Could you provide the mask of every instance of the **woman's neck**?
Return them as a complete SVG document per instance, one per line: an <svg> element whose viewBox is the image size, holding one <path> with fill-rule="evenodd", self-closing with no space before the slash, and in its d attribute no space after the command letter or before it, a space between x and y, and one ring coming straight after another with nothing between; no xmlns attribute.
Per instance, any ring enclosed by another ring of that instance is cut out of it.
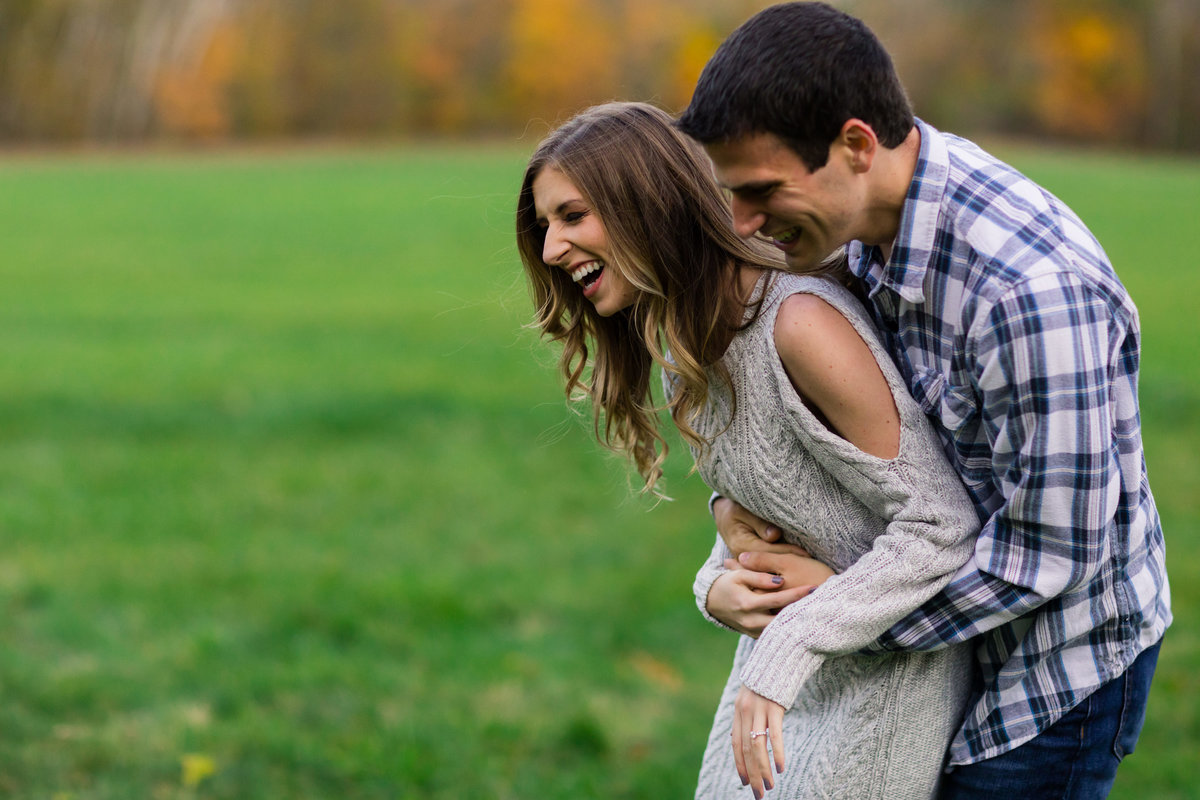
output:
<svg viewBox="0 0 1200 800"><path fill-rule="evenodd" d="M724 324L719 326L715 333L715 340L710 343L711 347L704 358L705 363L712 363L719 359L727 349L738 329L747 321L745 316L747 308L756 300L756 287L766 271L763 267L744 265L737 266L727 287L732 302L728 303L722 313Z"/></svg>
<svg viewBox="0 0 1200 800"><path fill-rule="evenodd" d="M735 299L743 305L749 304L754 297L755 289L765 270L763 268L742 265L737 268L736 282L738 295Z"/></svg>

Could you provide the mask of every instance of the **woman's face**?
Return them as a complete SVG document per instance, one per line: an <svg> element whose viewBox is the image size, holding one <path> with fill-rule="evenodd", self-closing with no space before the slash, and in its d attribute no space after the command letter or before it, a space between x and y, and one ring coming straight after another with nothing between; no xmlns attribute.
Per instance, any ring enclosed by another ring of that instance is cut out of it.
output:
<svg viewBox="0 0 1200 800"><path fill-rule="evenodd" d="M592 302L598 314L607 317L629 307L635 300L638 291L616 269L610 267L607 233L601 220L571 181L560 171L552 166L545 166L531 183L538 225L546 232L542 259L548 267L566 271L586 298Z"/></svg>

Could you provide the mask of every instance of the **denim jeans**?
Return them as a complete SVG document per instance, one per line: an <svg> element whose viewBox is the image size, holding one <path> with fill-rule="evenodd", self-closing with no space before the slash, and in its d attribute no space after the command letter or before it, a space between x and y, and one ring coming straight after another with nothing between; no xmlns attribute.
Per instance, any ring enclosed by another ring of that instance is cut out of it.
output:
<svg viewBox="0 0 1200 800"><path fill-rule="evenodd" d="M973 764L955 767L943 779L940 800L990 799L1005 800L1097 800L1107 797L1113 783L1118 765L1124 756L1133 751L1144 722L1150 684L1156 665L1160 642L1142 653L1123 674L1105 684L1035 738L1001 755Z"/></svg>

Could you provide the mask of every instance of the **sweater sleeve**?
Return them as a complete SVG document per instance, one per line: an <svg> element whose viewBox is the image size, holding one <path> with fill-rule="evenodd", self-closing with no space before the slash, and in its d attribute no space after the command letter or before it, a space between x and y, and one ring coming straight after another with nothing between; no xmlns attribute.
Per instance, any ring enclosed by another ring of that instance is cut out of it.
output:
<svg viewBox="0 0 1200 800"><path fill-rule="evenodd" d="M724 565L725 559L732 558L732 553L719 535L717 535L713 550L696 575L693 588L698 607L702 615L716 626L729 630L735 630L713 616L707 609L707 599L713 585L717 579L728 571Z"/></svg>

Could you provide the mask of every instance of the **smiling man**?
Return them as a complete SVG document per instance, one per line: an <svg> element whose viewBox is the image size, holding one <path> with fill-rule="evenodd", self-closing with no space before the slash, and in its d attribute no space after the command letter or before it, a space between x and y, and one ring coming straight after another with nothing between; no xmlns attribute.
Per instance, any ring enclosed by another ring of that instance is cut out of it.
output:
<svg viewBox="0 0 1200 800"><path fill-rule="evenodd" d="M984 522L973 557L944 591L876 642L878 650L934 649L974 638L978 644L975 697L948 754L944 798L1097 798L1107 796L1119 762L1138 740L1161 637L1171 620L1162 531L1146 474L1137 399L1140 333L1137 311L1100 245L1075 214L1051 194L973 144L915 119L887 52L863 23L822 3L789 3L764 10L731 34L706 66L679 127L704 144L730 197L737 233L771 239L795 271L809 271L846 243L850 268L913 395L931 417ZM735 530L747 520L760 529L765 525L725 499L714 504L718 527L735 552L747 548Z"/></svg>

